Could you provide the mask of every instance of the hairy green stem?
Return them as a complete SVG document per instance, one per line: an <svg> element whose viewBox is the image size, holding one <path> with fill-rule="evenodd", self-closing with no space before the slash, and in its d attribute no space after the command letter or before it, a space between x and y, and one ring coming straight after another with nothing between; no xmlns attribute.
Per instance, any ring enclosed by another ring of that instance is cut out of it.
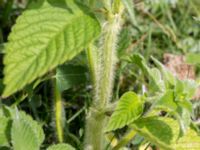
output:
<svg viewBox="0 0 200 150"><path fill-rule="evenodd" d="M104 133L105 119L105 115L101 112L97 110L90 108L89 114L87 116L86 128L85 143L85 150L104 150L104 146L105 142Z"/></svg>
<svg viewBox="0 0 200 150"><path fill-rule="evenodd" d="M115 66L117 61L116 56L116 47L118 34L120 30L121 24L121 17L122 11L115 13L109 12L108 17L107 15L108 20L104 23L102 37L100 42L102 45L98 49L90 47L87 51L89 65L93 82L94 88L94 98L92 106L91 106L88 114L86 123L85 148L87 150L103 150L105 147L105 141L104 128L106 125L106 121L107 121L105 113L106 109L109 104L112 97L113 85L114 78L115 72Z"/></svg>
<svg viewBox="0 0 200 150"><path fill-rule="evenodd" d="M93 96L95 97L94 100L93 105L97 105L98 102L97 93L99 93L99 88L100 84L99 86L100 75L99 75L101 67L101 55L98 51L98 50L95 46L91 44L88 48L86 52L87 52L88 65L89 65L90 72L93 86L94 90L93 91Z"/></svg>
<svg viewBox="0 0 200 150"><path fill-rule="evenodd" d="M110 20L106 26L105 24L105 30L107 30L105 33L104 39L103 54L103 63L102 68L103 68L101 76L102 77L101 80L100 91L99 95L100 97L100 101L99 99L100 104L99 104L101 108L105 108L109 102L111 98L112 94L113 84L114 76L115 72L114 72L116 61L116 56L115 52L117 37L118 29L114 29L119 27L116 26L117 20L115 19Z"/></svg>
<svg viewBox="0 0 200 150"><path fill-rule="evenodd" d="M101 68L101 56L96 47L92 45L91 44L87 50L87 53L88 63L90 71L93 87L93 96L94 98L93 103L87 116L86 125L85 145L85 150L99 150L103 149L103 133L104 119L105 115L95 108L98 106L98 97L99 89L100 73L99 75Z"/></svg>
<svg viewBox="0 0 200 150"><path fill-rule="evenodd" d="M63 114L63 109L64 111L63 107L61 93L58 88L57 83L55 78L54 81L54 111L55 119L56 131L58 142L62 143L63 141L63 135L64 137L63 128L64 128L63 126L64 124L63 117L64 119Z"/></svg>

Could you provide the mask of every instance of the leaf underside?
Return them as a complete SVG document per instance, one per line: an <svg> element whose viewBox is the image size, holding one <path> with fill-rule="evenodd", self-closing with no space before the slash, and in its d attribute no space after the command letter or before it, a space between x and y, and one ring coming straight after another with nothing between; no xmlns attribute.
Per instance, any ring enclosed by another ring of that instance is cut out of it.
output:
<svg viewBox="0 0 200 150"><path fill-rule="evenodd" d="M71 0L64 6L60 7L56 5L54 6L45 2L42 7L35 9L31 9L27 10L17 19L16 24L13 28L8 40L9 41L6 47L6 54L4 58L4 62L5 66L4 73L5 77L4 80L5 88L3 96L6 97L14 93L33 81L38 77L43 75L60 64L71 59L78 54L93 40L100 34L100 24L94 16L88 9L81 5L76 3Z"/></svg>

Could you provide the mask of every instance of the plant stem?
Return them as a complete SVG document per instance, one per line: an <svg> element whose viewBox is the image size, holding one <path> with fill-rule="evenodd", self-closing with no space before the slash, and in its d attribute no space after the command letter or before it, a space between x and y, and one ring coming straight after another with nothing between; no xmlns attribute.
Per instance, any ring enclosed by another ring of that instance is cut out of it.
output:
<svg viewBox="0 0 200 150"><path fill-rule="evenodd" d="M91 44L87 50L87 55L90 72L93 86L93 95L94 99L91 107L89 112L87 116L86 125L85 145L85 150L99 150L103 149L103 140L102 142L103 137L103 133L104 117L105 117L103 113L102 113L98 110L95 108L97 107L99 102L98 103L99 97L98 98L100 79L101 65L101 56L96 47L92 45Z"/></svg>
<svg viewBox="0 0 200 150"><path fill-rule="evenodd" d="M137 132L134 130L130 131L118 144L111 150L117 150L124 146L128 143L129 143L131 139L135 136Z"/></svg>
<svg viewBox="0 0 200 150"><path fill-rule="evenodd" d="M105 25L105 30L108 30L106 31L105 32L104 40L103 53L103 61L102 65L103 71L101 75L102 78L101 79L100 91L99 96L100 98L99 103L100 101L99 105L102 109L106 107L110 100L112 95L113 85L114 76L115 72L116 57L116 53L115 51L117 39L118 31L116 23L117 23L117 19L115 18L114 18L109 21L108 20L106 27Z"/></svg>
<svg viewBox="0 0 200 150"><path fill-rule="evenodd" d="M98 105L98 98L95 96L99 95L96 93L99 93L99 83L100 77L99 73L101 72L101 55L98 51L98 50L95 46L91 44L88 48L86 52L87 54L88 63L90 71L91 78L94 89L93 92L93 96L95 97L94 100L93 105Z"/></svg>
<svg viewBox="0 0 200 150"><path fill-rule="evenodd" d="M84 107L81 109L76 113L69 119L67 121L68 124L74 120L74 118L75 120L77 116L78 117L85 109L85 107Z"/></svg>
<svg viewBox="0 0 200 150"><path fill-rule="evenodd" d="M105 141L104 136L105 117L104 113L101 112L97 110L95 110L91 107L87 116L85 139L85 150L103 150L104 148Z"/></svg>
<svg viewBox="0 0 200 150"><path fill-rule="evenodd" d="M54 81L54 107L55 117L56 131L58 142L62 143L63 141L63 124L64 126L63 120L64 116L63 118L63 109L64 111L63 107L61 93L58 88L57 83L55 78Z"/></svg>
<svg viewBox="0 0 200 150"><path fill-rule="evenodd" d="M107 21L104 23L103 32L101 40L101 48L95 49L90 47L87 52L89 63L90 71L91 71L94 88L94 98L92 106L91 106L88 114L86 123L85 148L87 150L103 150L105 145L105 139L104 130L105 124L107 119L105 115L105 111L112 97L113 85L114 77L115 73L116 57L116 47L118 36L119 31L120 33L121 21L121 17L122 11L117 12L119 13L112 14L112 12L109 12ZM95 51L96 50L96 54Z"/></svg>

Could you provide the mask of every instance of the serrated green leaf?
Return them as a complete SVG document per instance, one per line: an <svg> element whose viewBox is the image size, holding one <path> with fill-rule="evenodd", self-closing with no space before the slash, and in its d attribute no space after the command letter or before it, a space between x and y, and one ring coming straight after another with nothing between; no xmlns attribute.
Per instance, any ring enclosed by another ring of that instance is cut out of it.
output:
<svg viewBox="0 0 200 150"><path fill-rule="evenodd" d="M16 110L16 114L14 119L13 120L12 128L11 132L11 136L13 147L16 150L39 150L40 146L42 143L44 139L44 134L42 129L39 124L30 117L23 112L17 112Z"/></svg>
<svg viewBox="0 0 200 150"><path fill-rule="evenodd" d="M115 130L124 127L124 126L129 124L140 117L143 111L143 103L141 99L138 95L133 92L127 92L121 97L116 108L109 121L108 125L106 129L106 132L113 130Z"/></svg>
<svg viewBox="0 0 200 150"><path fill-rule="evenodd" d="M43 130L41 126L40 124L39 126L39 123L35 121L30 117L32 116L27 115L25 112L21 111L20 110L20 115L21 119L23 119L28 122L30 123L30 125L36 134L38 141L39 144L43 144L41 143L43 142L45 137L44 134Z"/></svg>
<svg viewBox="0 0 200 150"><path fill-rule="evenodd" d="M163 78L166 83L167 87L170 83L170 85L175 85L175 77L174 76L163 64L153 57L151 57L155 64L161 71L163 75Z"/></svg>
<svg viewBox="0 0 200 150"><path fill-rule="evenodd" d="M197 82L196 82L193 80L186 80L182 81L184 82L184 89L183 93L186 93L186 98L189 99L193 99L191 98L195 95L197 88L198 90L198 86Z"/></svg>
<svg viewBox="0 0 200 150"><path fill-rule="evenodd" d="M3 115L8 118L11 118L13 120L15 117L15 112L16 114L15 110L10 107L9 107L5 105L3 105L2 108Z"/></svg>
<svg viewBox="0 0 200 150"><path fill-rule="evenodd" d="M141 68L143 72L149 74L149 69L150 69L147 65L145 60L143 56L139 54L135 54L131 57L131 61L137 65L137 66Z"/></svg>
<svg viewBox="0 0 200 150"><path fill-rule="evenodd" d="M180 100L180 98L174 97L177 95L175 95L176 93L172 90L167 90L167 91L160 99L155 102L154 107L156 108L160 108L166 111L171 113L178 119L181 129L180 131L181 135L185 134L189 126L191 121L190 116L192 112L192 106L191 102L187 101L186 99Z"/></svg>
<svg viewBox="0 0 200 150"><path fill-rule="evenodd" d="M16 22L9 37L9 41L6 47L6 54L4 58L4 62L5 66L4 73L5 74L4 83L6 86L3 95L4 97L8 96L21 89L26 85L34 80L38 77L43 75L50 70L54 68L58 65L63 63L71 59L82 51L91 42L100 34L100 24L88 8L80 4L75 3L73 0L70 0L62 5L56 1L58 4L52 5L55 3L48 4L46 1L40 8L27 10L18 18Z"/></svg>
<svg viewBox="0 0 200 150"><path fill-rule="evenodd" d="M163 92L167 89L165 89L165 85L161 75L161 72L156 68L151 68L153 69L149 69L149 74L150 80L151 86L150 84L152 90L154 87L154 91L158 91L158 90Z"/></svg>
<svg viewBox="0 0 200 150"><path fill-rule="evenodd" d="M48 148L47 150L74 150L76 149L71 146L72 145L66 144L56 144L58 145L54 145Z"/></svg>
<svg viewBox="0 0 200 150"><path fill-rule="evenodd" d="M86 68L85 68L81 66L68 65L64 65L62 66L57 68L56 74L56 78L58 87L61 92L70 88L76 85L78 85L87 81L87 75L86 77L87 73L86 75L87 71Z"/></svg>
<svg viewBox="0 0 200 150"><path fill-rule="evenodd" d="M173 119L169 118L157 117L146 117L148 118L143 118L136 120L133 124L129 125L134 129L142 136L154 144L155 144L160 148L164 150L195 150L200 149L200 137L194 130L190 128L187 132L185 136L179 138L179 132L180 128L177 121Z"/></svg>
<svg viewBox="0 0 200 150"><path fill-rule="evenodd" d="M187 135L182 136L184 137L179 138L179 140L173 143L172 147L176 150L199 150L200 148L200 136L195 130L191 129L189 129L186 134Z"/></svg>
<svg viewBox="0 0 200 150"><path fill-rule="evenodd" d="M39 146L38 141L36 135L34 131L31 127L28 122L26 122L23 120L16 120L18 119L14 120L12 128L12 143L15 150L23 150L27 149L32 150L39 150L40 144Z"/></svg>
<svg viewBox="0 0 200 150"><path fill-rule="evenodd" d="M198 89L198 85L195 81L191 80L184 80L182 81L178 79L176 79L176 84L174 90L175 101L179 104L178 105L186 109L191 113L192 113L192 103L190 101L195 94L196 92L197 87Z"/></svg>
<svg viewBox="0 0 200 150"><path fill-rule="evenodd" d="M183 100L185 101L179 101L178 104L179 106L185 109L190 113L194 112L193 111L192 105L191 101L187 100Z"/></svg>
<svg viewBox="0 0 200 150"><path fill-rule="evenodd" d="M174 94L173 90L170 90L166 91L166 92L159 100L158 99L154 106L155 107L163 108L168 110L171 111L176 111L176 110L178 107L177 103L174 101Z"/></svg>
<svg viewBox="0 0 200 150"><path fill-rule="evenodd" d="M189 111L183 107L179 107L177 111L177 113L176 117L179 122L179 125L181 130L180 131L180 136L186 135L185 134L187 131L191 123L191 115Z"/></svg>
<svg viewBox="0 0 200 150"><path fill-rule="evenodd" d="M171 145L172 145L174 141L178 138L178 135L179 131L176 131L176 128L178 129L179 127L177 123L173 119L165 118L153 117L149 117L147 118L143 118L136 120L132 125L131 123L131 127L135 129L138 133L151 142L155 144L160 148L162 148L166 150L170 150L173 149ZM171 126L171 122L175 122L174 126ZM174 128L175 130L173 130Z"/></svg>
<svg viewBox="0 0 200 150"><path fill-rule="evenodd" d="M0 116L0 146L9 146L10 134L11 125L11 121L10 119L3 116Z"/></svg>
<svg viewBox="0 0 200 150"><path fill-rule="evenodd" d="M165 84L162 78L161 73L157 68L152 68L148 67L146 62L143 56L139 54L134 54L132 57L132 62L139 66L141 68L144 73L145 74L146 74L150 81L151 87L150 89L152 90L152 89L157 92L160 91L165 91Z"/></svg>

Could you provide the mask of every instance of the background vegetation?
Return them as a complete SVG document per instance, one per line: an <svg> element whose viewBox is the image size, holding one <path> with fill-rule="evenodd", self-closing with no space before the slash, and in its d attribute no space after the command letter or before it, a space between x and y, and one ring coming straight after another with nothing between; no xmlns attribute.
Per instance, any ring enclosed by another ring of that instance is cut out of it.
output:
<svg viewBox="0 0 200 150"><path fill-rule="evenodd" d="M163 56L167 53L188 56L188 54L195 54L200 52L200 0L134 0L132 5L128 4L129 5L127 13L123 17L127 20L124 24L117 47L119 59L117 67L117 74L115 80L114 94L113 101L117 100L125 92L131 90L141 94L147 91L146 85L148 84L148 80L141 72L133 62L127 61L128 57L129 57L136 53L142 54L150 67L152 64L150 57L153 56L163 62ZM85 117L92 99L91 94L92 87L91 86L89 72L87 66L86 54L83 52L69 63L66 63L65 69L58 68L57 74L52 78L58 78L59 84L61 88L64 91L62 96L64 104L65 114L66 118L65 122L66 126L65 131L65 141L78 149L82 147L85 125ZM52 116L53 109L52 106L52 91L53 89L51 83L52 76L39 79L45 81L41 83L33 90L33 85L27 86L23 91L19 92L12 96L5 99L0 102L13 107L17 106L20 110L24 110L36 120L42 124L46 137L42 147L44 149L53 143L56 143L54 128L55 124L53 123ZM1 94L4 86L2 82L3 74L3 65L2 58L4 54L4 45L7 41L7 38L16 19L23 11L32 0L6 0L8 1L0 0L0 94ZM200 103L197 98L194 102L194 109L193 120L200 126ZM140 136L138 139L128 145L131 148L135 148L143 142ZM194 63L197 81L200 72L200 68L198 64ZM116 131L116 136L121 138L123 131Z"/></svg>

